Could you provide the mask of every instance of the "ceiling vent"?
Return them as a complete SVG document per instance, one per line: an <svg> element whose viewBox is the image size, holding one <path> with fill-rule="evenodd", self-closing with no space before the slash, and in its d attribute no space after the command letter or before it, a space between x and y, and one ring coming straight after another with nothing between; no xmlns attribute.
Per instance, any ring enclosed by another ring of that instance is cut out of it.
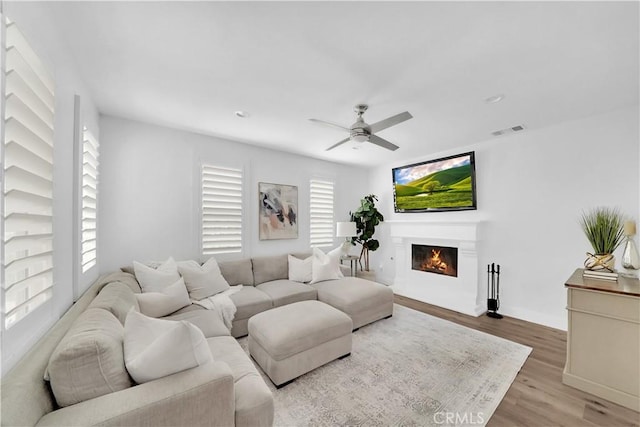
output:
<svg viewBox="0 0 640 427"><path fill-rule="evenodd" d="M512 127L492 132L491 134L494 136L500 136L511 133L522 131L525 129L525 125L518 125Z"/></svg>

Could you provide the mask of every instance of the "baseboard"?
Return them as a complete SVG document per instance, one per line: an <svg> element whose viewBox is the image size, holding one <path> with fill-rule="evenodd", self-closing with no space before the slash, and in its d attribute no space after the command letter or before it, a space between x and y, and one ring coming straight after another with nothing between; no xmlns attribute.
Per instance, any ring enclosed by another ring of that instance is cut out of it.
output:
<svg viewBox="0 0 640 427"><path fill-rule="evenodd" d="M568 323L566 312L559 316L550 315L547 313L543 313L520 307L506 307L502 306L499 310L499 313L507 316L534 323L560 330L567 331Z"/></svg>
<svg viewBox="0 0 640 427"><path fill-rule="evenodd" d="M591 381L564 371L563 373L562 380L564 384L603 398L610 401L635 411L640 411L640 399L636 396Z"/></svg>

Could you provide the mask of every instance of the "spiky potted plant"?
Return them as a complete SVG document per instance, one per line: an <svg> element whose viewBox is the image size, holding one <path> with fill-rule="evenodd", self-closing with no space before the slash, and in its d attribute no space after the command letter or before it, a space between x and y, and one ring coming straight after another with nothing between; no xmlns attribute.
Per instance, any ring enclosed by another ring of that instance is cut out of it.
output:
<svg viewBox="0 0 640 427"><path fill-rule="evenodd" d="M581 222L581 226L595 253L587 252L587 257L584 263L585 268L592 270L608 271L613 272L614 270L615 261L613 253L623 241L623 217L617 208L598 207L582 213Z"/></svg>
<svg viewBox="0 0 640 427"><path fill-rule="evenodd" d="M362 245L360 257L360 264L364 259L364 270L369 271L369 251L376 251L379 247L379 241L373 238L376 226L385 219L375 206L375 202L379 199L374 195L370 194L361 199L361 206L354 212L350 213L351 221L356 223L356 227L358 235L352 238L352 244L359 243Z"/></svg>

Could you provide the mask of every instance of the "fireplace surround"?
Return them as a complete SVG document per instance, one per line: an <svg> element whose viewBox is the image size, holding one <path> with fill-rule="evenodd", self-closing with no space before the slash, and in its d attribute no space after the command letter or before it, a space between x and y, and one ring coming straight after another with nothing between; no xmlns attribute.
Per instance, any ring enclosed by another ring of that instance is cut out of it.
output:
<svg viewBox="0 0 640 427"><path fill-rule="evenodd" d="M392 286L396 294L439 306L466 314L477 316L485 312L485 291L481 281L477 250L480 233L480 221L408 221L392 220L385 222L395 247L395 273ZM414 270L412 264L412 245L455 247L458 253L457 268L457 276L438 274L428 274L423 271Z"/></svg>

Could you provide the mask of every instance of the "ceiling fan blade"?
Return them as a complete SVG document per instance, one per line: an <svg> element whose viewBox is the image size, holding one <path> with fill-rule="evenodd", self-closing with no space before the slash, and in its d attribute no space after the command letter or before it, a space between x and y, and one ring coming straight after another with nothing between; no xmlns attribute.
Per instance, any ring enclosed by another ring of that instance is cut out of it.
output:
<svg viewBox="0 0 640 427"><path fill-rule="evenodd" d="M308 119L308 120L313 122L338 128L345 131L350 132L350 128L345 127L341 125L332 122L316 119L310 118L312 119Z"/></svg>
<svg viewBox="0 0 640 427"><path fill-rule="evenodd" d="M347 138L333 145L325 150L326 151L328 151L339 146L340 145L345 143L349 141L350 139L350 137Z"/></svg>
<svg viewBox="0 0 640 427"><path fill-rule="evenodd" d="M399 147L386 140L375 135L370 135L369 140L369 142L379 146L387 149L393 151L397 150Z"/></svg>
<svg viewBox="0 0 640 427"><path fill-rule="evenodd" d="M395 115L370 125L371 132L374 133L400 123L407 120L411 119L413 117L409 112L405 111L405 112Z"/></svg>

